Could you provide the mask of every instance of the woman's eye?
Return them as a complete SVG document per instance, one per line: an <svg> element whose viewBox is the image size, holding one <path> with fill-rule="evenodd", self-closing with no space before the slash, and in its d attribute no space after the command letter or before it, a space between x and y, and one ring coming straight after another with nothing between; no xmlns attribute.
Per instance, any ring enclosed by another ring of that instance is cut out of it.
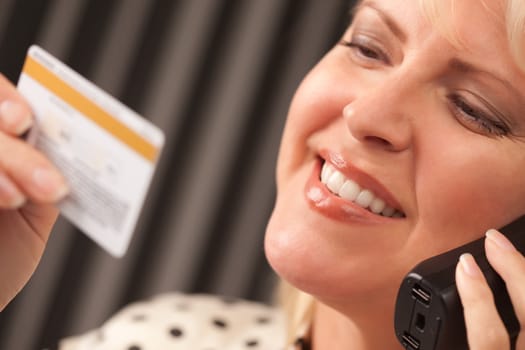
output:
<svg viewBox="0 0 525 350"><path fill-rule="evenodd" d="M357 40L345 41L347 40L342 40L340 43L344 46L348 47L354 51L358 58L366 60L372 62L383 62L390 65L390 60L386 54L380 49L376 47L369 43L363 43Z"/></svg>
<svg viewBox="0 0 525 350"><path fill-rule="evenodd" d="M471 104L463 97L458 94L452 94L448 96L451 103L453 112L460 122L469 128L474 130L476 132L493 136L504 136L510 133L510 129L507 124L479 108L475 107Z"/></svg>

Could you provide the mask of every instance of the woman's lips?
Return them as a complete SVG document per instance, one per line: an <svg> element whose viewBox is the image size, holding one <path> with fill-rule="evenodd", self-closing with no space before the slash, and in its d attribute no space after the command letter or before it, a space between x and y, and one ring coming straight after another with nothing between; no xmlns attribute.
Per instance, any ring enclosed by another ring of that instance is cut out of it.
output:
<svg viewBox="0 0 525 350"><path fill-rule="evenodd" d="M346 177L340 173L336 174L331 181L327 181L326 177L334 174L332 166L324 167L323 174L323 182L321 182L321 171L324 161L318 158L305 188L305 195L310 206L326 216L340 221L379 222L388 222L394 220L398 220L405 216L398 210L394 208L399 207L389 198L385 199L379 195L375 195L376 191L369 190L369 187L359 187L363 182L358 183ZM340 193L348 198L355 198L352 200L341 198ZM358 175L361 179L367 175L362 173ZM375 180L368 178L367 183L369 184ZM346 180L350 180L345 184Z"/></svg>

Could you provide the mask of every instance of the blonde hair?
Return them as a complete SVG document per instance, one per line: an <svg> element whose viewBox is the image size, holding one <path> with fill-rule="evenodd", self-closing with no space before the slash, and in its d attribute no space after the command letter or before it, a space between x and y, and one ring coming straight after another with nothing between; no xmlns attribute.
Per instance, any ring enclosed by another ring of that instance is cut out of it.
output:
<svg viewBox="0 0 525 350"><path fill-rule="evenodd" d="M297 289L285 282L281 282L278 291L278 300L287 318L287 335L288 333L287 346L291 345L295 341L295 337L303 331L305 326L311 323L313 317L315 301L313 297ZM505 19L510 49L518 66L525 72L525 1L521 0L508 0ZM419 0L422 9L433 25L442 30L448 39L457 44L459 39L453 31L453 26L447 24L446 19L450 18L444 13L443 0ZM450 1L451 8L447 10L454 12L455 0ZM482 5L488 8L484 0L481 0Z"/></svg>
<svg viewBox="0 0 525 350"><path fill-rule="evenodd" d="M507 31L513 55L521 69L525 71L525 3L521 0L509 0L507 11Z"/></svg>
<svg viewBox="0 0 525 350"><path fill-rule="evenodd" d="M287 333L286 344L287 347L295 343L298 336L307 331L306 327L310 325L313 318L314 310L314 297L299 290L283 280L281 280L277 290L277 302L282 310L286 318Z"/></svg>

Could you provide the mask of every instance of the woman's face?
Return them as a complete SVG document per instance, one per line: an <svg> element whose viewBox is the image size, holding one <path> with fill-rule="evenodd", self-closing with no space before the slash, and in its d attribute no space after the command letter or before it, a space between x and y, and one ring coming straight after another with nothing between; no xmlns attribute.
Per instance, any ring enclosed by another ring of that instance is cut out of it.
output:
<svg viewBox="0 0 525 350"><path fill-rule="evenodd" d="M307 76L297 91L290 108L279 157L277 172L278 195L276 205L266 234L266 252L272 266L284 278L299 288L335 306L356 305L375 296L395 295L403 275L419 261L481 236L488 228L499 227L525 212L525 76L514 62L506 37L503 1L489 1L490 8L480 5L479 0L456 1L456 9L446 26L454 35L455 42L428 21L416 1L394 0L364 1L357 12L354 22L344 35L342 44L336 45ZM329 168L321 181L323 167ZM447 7L449 1L437 1Z"/></svg>

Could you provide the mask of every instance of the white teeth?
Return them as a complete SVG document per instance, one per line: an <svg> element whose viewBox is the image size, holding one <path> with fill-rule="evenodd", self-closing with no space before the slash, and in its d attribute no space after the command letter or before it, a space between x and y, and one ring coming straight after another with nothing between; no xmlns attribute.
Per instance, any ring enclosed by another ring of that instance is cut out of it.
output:
<svg viewBox="0 0 525 350"><path fill-rule="evenodd" d="M373 213L378 214L382 212L385 209L386 205L384 201L378 198L375 198L370 205L370 209Z"/></svg>
<svg viewBox="0 0 525 350"><path fill-rule="evenodd" d="M386 216L390 217L395 213L395 209L389 206L387 206L382 210L381 214L384 216Z"/></svg>
<svg viewBox="0 0 525 350"><path fill-rule="evenodd" d="M336 171L329 177L327 184L326 184L329 190L330 189L333 193L338 194L345 180L345 178L340 172Z"/></svg>
<svg viewBox="0 0 525 350"><path fill-rule="evenodd" d="M374 199L374 195L371 191L367 190L362 190L355 201L356 205L357 204L364 208L368 208Z"/></svg>
<svg viewBox="0 0 525 350"><path fill-rule="evenodd" d="M351 180L346 180L341 188L339 192L339 196L349 201L355 201L361 191L361 189L358 184Z"/></svg>
<svg viewBox="0 0 525 350"><path fill-rule="evenodd" d="M321 176L321 181L325 184L327 184L330 177L335 170L335 168L334 167L329 165L326 162L322 169Z"/></svg>
<svg viewBox="0 0 525 350"><path fill-rule="evenodd" d="M325 162L321 172L321 182L326 185L331 192L346 200L351 201L364 208L367 209L376 214L380 214L387 217L405 217L402 213L387 205L386 205L385 201L375 196L375 194L371 191L366 189L362 189L357 183L352 180L348 179L331 165Z"/></svg>

